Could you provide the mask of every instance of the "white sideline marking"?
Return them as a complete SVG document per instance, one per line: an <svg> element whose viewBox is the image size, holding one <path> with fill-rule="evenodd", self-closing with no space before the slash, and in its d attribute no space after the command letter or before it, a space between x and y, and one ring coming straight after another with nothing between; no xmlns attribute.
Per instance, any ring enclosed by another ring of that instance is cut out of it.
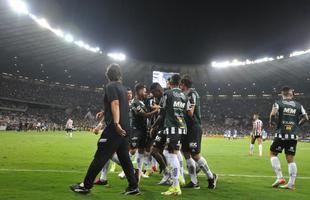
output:
<svg viewBox="0 0 310 200"><path fill-rule="evenodd" d="M56 173L77 173L82 174L86 173L86 171L70 170L63 170L45 169L14 169L0 168L0 172L37 172ZM260 175L256 175L238 174L217 174L221 177L236 177L255 178L275 178L275 176ZM301 179L310 180L310 177L301 177L297 176L297 179ZM108 172L114 174L118 173L120 172Z"/></svg>

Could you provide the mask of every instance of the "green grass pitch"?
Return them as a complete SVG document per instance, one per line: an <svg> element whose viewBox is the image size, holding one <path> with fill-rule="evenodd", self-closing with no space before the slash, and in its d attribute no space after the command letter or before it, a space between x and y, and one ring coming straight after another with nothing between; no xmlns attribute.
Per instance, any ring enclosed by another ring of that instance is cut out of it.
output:
<svg viewBox="0 0 310 200"><path fill-rule="evenodd" d="M219 174L219 180L217 190L207 190L207 180L201 173L199 178L201 189L197 190L184 189L181 197L167 197L161 196L160 192L165 191L168 187L156 185L162 176L155 174L149 179L142 179L140 186L142 196L123 196L119 194L126 186L126 181L118 179L117 174L109 174L110 187L95 186L91 194L84 196L72 193L67 186L82 180L91 161L95 150L98 137L90 133L75 133L73 138L67 138L64 132L44 133L29 132L25 133L7 132L0 132L0 200L12 200L84 200L109 199L113 200L122 199L145 199L149 200L162 199L209 199L238 199L242 200L263 199L269 199L310 200L310 144L298 143L296 160L298 168L298 176L295 191L290 191L270 188L270 184L275 180L268 156L270 141L264 142L264 156L261 158L257 156L257 144L255 148L255 156L248 157L249 141L245 139L230 141L220 138L208 138L203 140L202 153L206 157L211 168L214 172ZM287 176L287 166L284 159L284 155L280 155L283 173Z"/></svg>

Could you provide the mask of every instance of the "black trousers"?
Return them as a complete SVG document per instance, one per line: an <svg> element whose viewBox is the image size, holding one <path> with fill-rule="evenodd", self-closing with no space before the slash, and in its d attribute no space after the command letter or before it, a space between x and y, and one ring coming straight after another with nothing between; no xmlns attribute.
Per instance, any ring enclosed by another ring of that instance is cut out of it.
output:
<svg viewBox="0 0 310 200"><path fill-rule="evenodd" d="M96 177L99 173L108 160L112 158L113 154L116 152L123 170L127 178L130 188L135 188L139 185L135 175L134 168L129 156L129 143L127 137L123 137L117 134L113 126L106 127L97 143L97 150L94 156L94 158L89 167L86 176L84 180L84 187L88 189L92 188L94 181Z"/></svg>

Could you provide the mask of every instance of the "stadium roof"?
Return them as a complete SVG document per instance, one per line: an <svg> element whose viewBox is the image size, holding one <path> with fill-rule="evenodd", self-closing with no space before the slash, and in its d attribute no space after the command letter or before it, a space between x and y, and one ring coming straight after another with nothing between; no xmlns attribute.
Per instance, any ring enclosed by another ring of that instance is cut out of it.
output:
<svg viewBox="0 0 310 200"><path fill-rule="evenodd" d="M107 56L107 52L100 50L103 53L88 51L71 42L67 42L64 40L73 40L69 38L62 39L54 33L47 29L42 27L33 19L22 14L18 14L12 11L6 1L0 1L0 63L2 72L18 74L35 78L71 83L79 83L85 85L94 85L99 86L104 84L104 68L114 60ZM124 80L127 84L132 86L137 80L149 84L153 70L172 71L189 74L194 77L197 87L206 92L213 93L238 93L250 90L252 88L253 92L262 91L270 92L284 84L292 85L296 87L301 87L303 91L309 89L310 65L310 56L308 51L296 53L302 56L294 57L286 57L269 62L256 63L248 66L243 66L228 68L211 68L209 64L203 65L176 65L161 63L144 62L128 58L128 59L122 63L124 75Z"/></svg>

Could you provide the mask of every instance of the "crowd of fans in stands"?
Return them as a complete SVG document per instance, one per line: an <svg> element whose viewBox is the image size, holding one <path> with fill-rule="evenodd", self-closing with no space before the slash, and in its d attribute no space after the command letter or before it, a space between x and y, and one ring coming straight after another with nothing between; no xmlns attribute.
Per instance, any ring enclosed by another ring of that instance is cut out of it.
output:
<svg viewBox="0 0 310 200"><path fill-rule="evenodd" d="M103 97L102 92L97 92L89 90L82 90L70 88L63 86L52 86L48 84L35 83L32 81L13 79L3 79L2 77L0 87L0 98L6 98L6 100L0 100L0 108L8 108L7 110L3 109L0 110L0 125L6 123L9 129L20 130L37 129L38 122L44 130L61 130L69 117L73 119L75 127L82 129L90 128L95 125L94 116L96 112L100 111ZM268 119L271 108L276 98L237 98L228 97L226 98L213 98L209 99L203 95L201 99L202 117L202 123L205 134L222 134L227 130L236 130L242 134L250 134L252 123L252 117L254 113L258 113L261 117L264 123L264 127L268 132ZM303 104L306 109L310 109L310 103L309 98L299 98L298 100ZM310 127L305 126L302 130L303 134L309 134ZM57 108L52 105L62 105L62 108ZM24 103L18 102L14 102L14 100L23 100ZM15 108L24 108L25 111L18 110ZM51 104L42 108L42 104ZM34 102L37 102L39 106L36 106Z"/></svg>

